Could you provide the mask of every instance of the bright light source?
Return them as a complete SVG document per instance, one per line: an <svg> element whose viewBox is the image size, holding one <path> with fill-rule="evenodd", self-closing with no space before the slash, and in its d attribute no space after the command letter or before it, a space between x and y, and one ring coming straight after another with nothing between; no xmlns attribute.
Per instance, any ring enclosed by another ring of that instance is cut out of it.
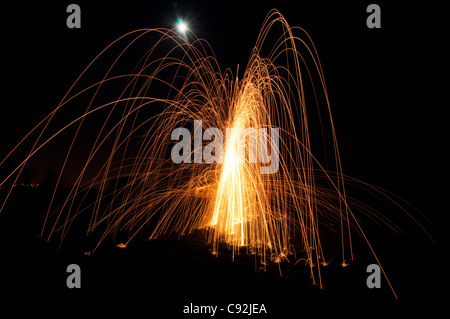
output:
<svg viewBox="0 0 450 319"><path fill-rule="evenodd" d="M178 31L183 34L185 34L188 29L187 25L186 23L182 21L178 21L177 26Z"/></svg>

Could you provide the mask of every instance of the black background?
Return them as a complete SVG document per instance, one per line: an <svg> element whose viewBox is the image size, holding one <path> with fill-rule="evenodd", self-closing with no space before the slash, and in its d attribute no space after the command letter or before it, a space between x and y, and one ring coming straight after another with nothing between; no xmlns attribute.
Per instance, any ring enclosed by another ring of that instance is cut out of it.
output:
<svg viewBox="0 0 450 319"><path fill-rule="evenodd" d="M82 29L67 29L66 22L68 1L6 4L2 6L2 70L0 132L1 136L0 153L3 157L38 121L55 107L81 71L105 46L124 33L139 28L162 27L173 28L177 17L183 17L198 37L204 38L211 44L223 69L246 64L264 18L270 8L277 8L292 26L303 26L313 39L323 66L342 158L344 173L386 189L402 197L420 210L435 226L428 226L437 243L433 243L413 225L405 235L395 236L382 232L379 247L386 250L384 261L391 267L393 285L397 284L400 300L394 302L384 281L382 292L366 291L364 261L354 266L350 274L339 275L342 270L333 270L328 288L321 292L311 287L306 274L295 275L291 280L254 272L251 261L230 263L225 255L222 259L209 258L207 247L194 238L189 241L164 241L158 244L139 244L126 252L111 250L89 257L54 252L54 246L32 239L38 227L25 225L40 220L16 208L14 220L21 223L14 236L10 236L8 219L2 219L2 244L8 247L1 258L3 283L0 289L20 305L16 310L58 314L58 304L67 307L60 315L76 310L87 313L91 309L115 314L118 310L142 312L142 316L154 318L165 312L168 317L182 317L182 306L189 303L222 305L248 302L265 303L271 318L281 313L299 317L313 311L320 317L323 312L362 316L371 311L413 310L419 307L431 310L441 305L445 287L443 268L446 253L444 249L447 182L445 109L449 105L444 97L446 77L444 62L447 31L440 6L427 2L420 3L376 1L382 12L382 29L367 29L366 22L368 1L335 2L231 1L226 2L170 1L160 3L127 1L96 3L78 0L82 14ZM65 266L76 262L82 266L82 289L70 290L65 287ZM42 173L52 164L44 159L33 168ZM356 309L363 304L366 308L362 312ZM35 302L39 306L23 309ZM0 304L10 304L3 299Z"/></svg>

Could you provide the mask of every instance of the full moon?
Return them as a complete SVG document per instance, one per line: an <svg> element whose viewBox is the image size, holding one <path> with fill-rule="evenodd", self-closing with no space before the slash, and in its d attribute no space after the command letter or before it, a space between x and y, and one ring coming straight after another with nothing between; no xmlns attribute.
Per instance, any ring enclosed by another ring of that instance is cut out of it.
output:
<svg viewBox="0 0 450 319"><path fill-rule="evenodd" d="M181 21L177 23L177 27L179 32L184 34L187 30L188 28L186 23L182 21Z"/></svg>

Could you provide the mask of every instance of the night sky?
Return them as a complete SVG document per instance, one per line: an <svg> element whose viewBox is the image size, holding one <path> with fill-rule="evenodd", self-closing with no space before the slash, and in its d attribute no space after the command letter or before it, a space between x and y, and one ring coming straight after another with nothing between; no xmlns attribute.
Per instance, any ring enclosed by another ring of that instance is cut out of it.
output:
<svg viewBox="0 0 450 319"><path fill-rule="evenodd" d="M236 69L237 65L244 69L264 18L271 8L277 8L285 17L291 26L300 26L307 31L316 45L323 67L338 139L344 173L386 189L400 196L415 206L438 227L432 231L439 242L444 237L443 216L449 211L445 204L447 167L445 151L448 137L445 121L448 102L442 98L446 79L443 63L448 29L442 16L443 7L428 2L420 3L379 1L223 1L116 1L112 2L74 1L81 6L81 29L68 29L66 25L66 8L72 1L17 3L2 4L2 70L0 132L1 136L0 151L1 159L41 119L54 109L77 76L92 59L107 45L121 35L134 29L159 27L174 28L177 17L185 19L197 37L206 39L211 45L222 68ZM369 29L366 25L366 6L372 2L381 5L381 29ZM31 168L35 183L39 181L51 166L52 153L48 151ZM427 254L421 251L414 262L421 263Z"/></svg>
<svg viewBox="0 0 450 319"><path fill-rule="evenodd" d="M324 71L346 172L355 177L375 178L374 183L378 184L393 174L398 176L393 182L410 177L413 169L415 175L423 171L417 167L436 166L434 161L439 161L441 127L438 122L442 117L443 104L438 98L442 84L440 58L443 54L443 31L442 20L434 17L440 8L422 5L378 3L382 6L382 29L368 29L365 23L367 2L330 4L319 1L312 4L300 1L295 3L250 1L241 2L155 2L96 4L79 2L82 9L82 29L68 29L65 25L67 1L56 4L42 3L7 5L4 11L8 17L1 22L4 31L3 68L4 79L2 87L3 105L0 130L3 137L0 150L3 154L12 147L41 119L57 105L77 76L84 68L105 46L124 33L138 28L161 27L173 28L178 17L186 19L197 36L210 42L223 69L228 67L235 71L238 63L243 71L265 15L272 8L276 6L292 26L301 26L309 33L317 47Z"/></svg>

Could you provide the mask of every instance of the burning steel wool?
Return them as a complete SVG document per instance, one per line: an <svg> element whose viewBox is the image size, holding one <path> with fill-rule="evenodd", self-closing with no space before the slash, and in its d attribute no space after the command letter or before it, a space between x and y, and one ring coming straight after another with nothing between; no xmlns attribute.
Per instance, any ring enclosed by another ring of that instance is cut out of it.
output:
<svg viewBox="0 0 450 319"><path fill-rule="evenodd" d="M233 256L242 251L255 254L263 265L288 259L292 254L292 239L297 238L304 251L313 282L322 287L321 268L327 264L318 224L333 225L340 236L343 267L353 258L351 228L361 235L378 261L353 211L355 207L395 229L394 225L371 209L346 196L345 184L356 180L344 178L322 66L315 47L306 30L290 26L278 11L272 10L266 18L242 76L229 69L222 71L209 43L195 36L186 26L181 34L175 29L141 29L125 34L106 47L83 71L55 109L36 126L7 156L2 163L19 149L29 145L28 155L0 185L15 184L26 164L55 139L72 134L65 151L53 197L40 234L49 240L56 235L63 241L75 219L88 214L87 233L101 231L98 242L90 253L94 252L104 239L121 231L128 232L128 239L117 246L123 248L141 231L148 231L149 239L171 233L184 234L203 229L214 254L218 253L220 244L227 245ZM312 114L320 119L323 140L331 149L332 160L321 164L315 154L310 132ZM76 172L76 179L63 201L56 204L58 186L67 171ZM81 113L62 122L59 115L70 109ZM71 165L75 158L82 163L81 167ZM87 123L94 120L96 124L94 131ZM96 198L88 201L90 194Z"/></svg>

